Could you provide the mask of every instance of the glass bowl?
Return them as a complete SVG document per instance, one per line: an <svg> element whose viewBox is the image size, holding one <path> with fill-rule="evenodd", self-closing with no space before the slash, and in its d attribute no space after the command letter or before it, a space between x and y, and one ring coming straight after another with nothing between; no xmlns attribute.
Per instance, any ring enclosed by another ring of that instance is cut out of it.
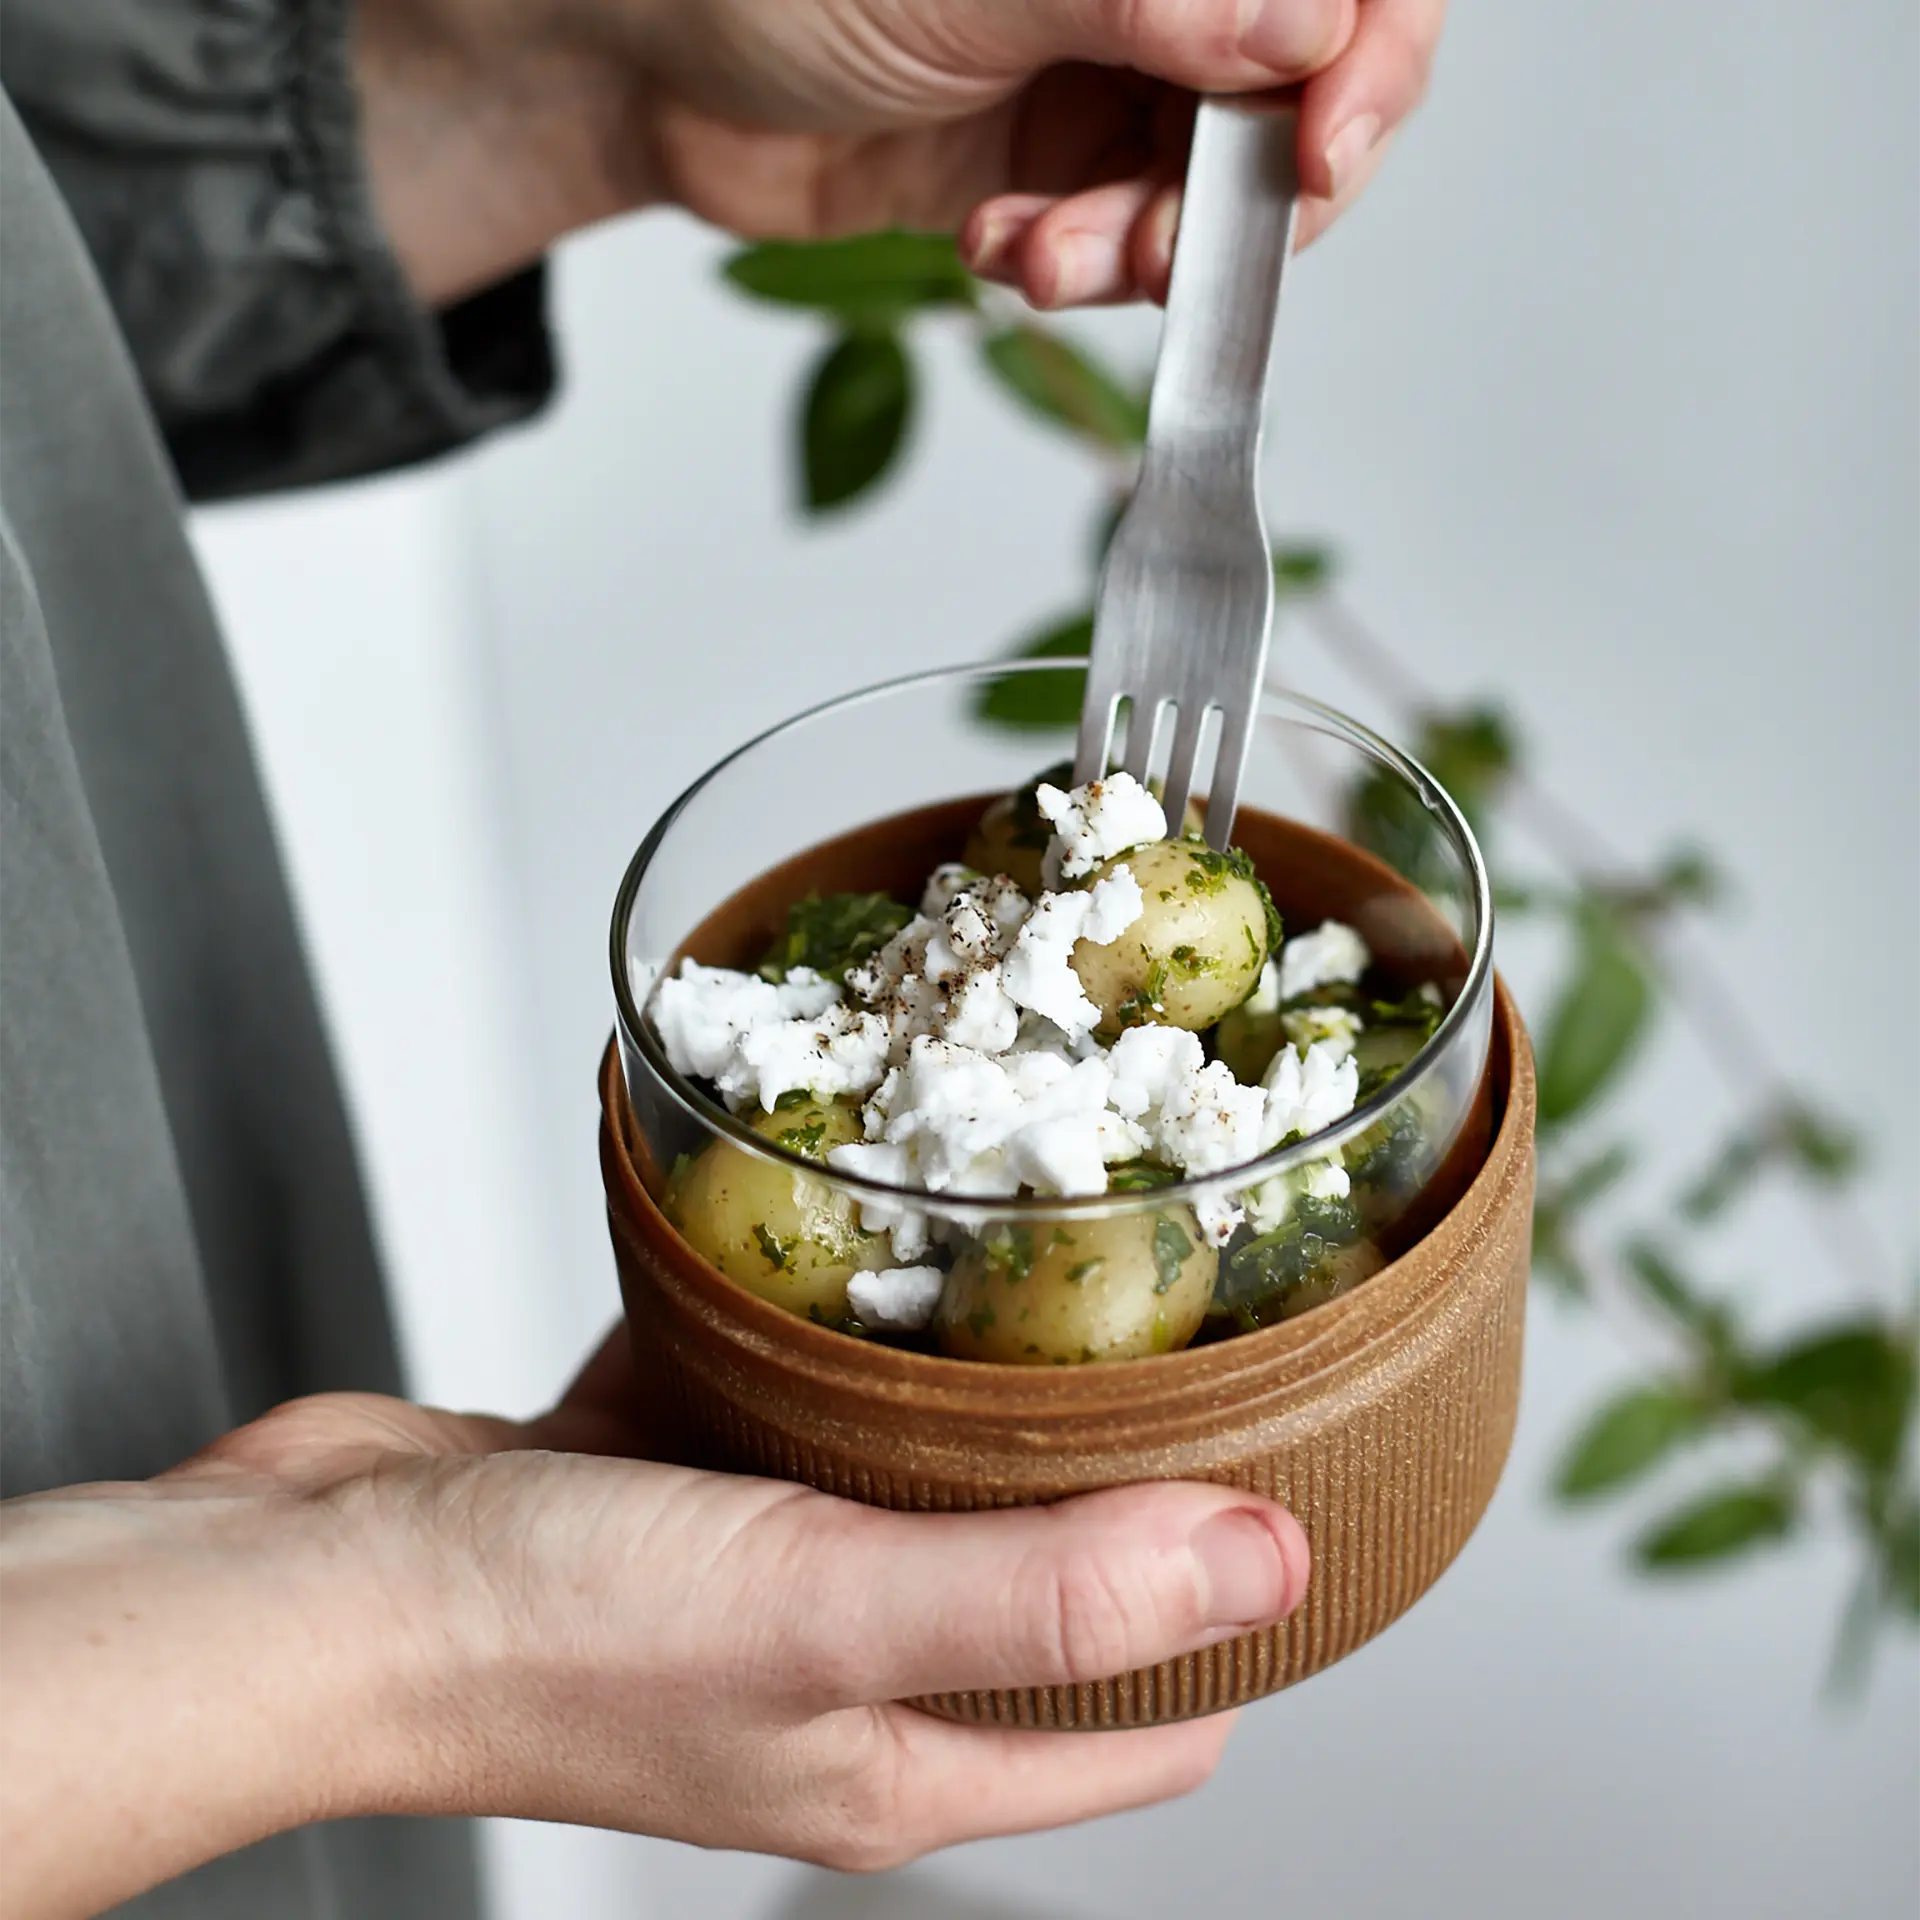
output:
<svg viewBox="0 0 1920 1920"><path fill-rule="evenodd" d="M664 1200L662 1174L720 1140L766 1168L804 1168L817 1205L892 1237L900 1264L952 1255L958 1278L944 1309L947 1348L982 1361L1033 1364L1092 1357L1147 1358L1306 1313L1352 1289L1424 1234L1479 1167L1491 1130L1484 1090L1492 1012L1491 890L1472 832L1456 805L1418 765L1357 723L1301 695L1271 691L1264 697L1236 832L1274 896L1289 936L1334 918L1358 929L1375 957L1363 985L1374 1000L1438 992L1438 1023L1397 1072L1330 1128L1221 1175L1081 1198L927 1195L825 1168L758 1132L673 1068L649 1015L649 993L680 958L751 969L779 932L787 906L812 891L886 891L911 904L935 865L958 857L969 830L990 802L1029 781L1049 757L1045 740L983 726L980 707L1022 675L1062 671L1054 661L953 669L913 676L832 701L777 726L728 756L684 793L647 836L621 883L611 932L621 1062L655 1199ZM1034 1268L1094 1274L1035 1313ZM1280 1040L1277 1011L1244 1030L1269 1056ZM1365 822L1374 853L1337 836L1356 818ZM1381 1028L1386 1043L1416 1044L1417 1032ZM1211 1245L1237 1216L1246 1220L1223 1249Z"/></svg>

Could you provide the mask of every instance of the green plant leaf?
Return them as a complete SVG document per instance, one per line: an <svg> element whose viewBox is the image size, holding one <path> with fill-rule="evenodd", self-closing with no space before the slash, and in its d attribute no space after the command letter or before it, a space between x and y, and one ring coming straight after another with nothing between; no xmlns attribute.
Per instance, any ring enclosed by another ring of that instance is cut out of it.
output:
<svg viewBox="0 0 1920 1920"><path fill-rule="evenodd" d="M1775 1481L1728 1487L1705 1495L1649 1529L1637 1542L1635 1552L1640 1564L1650 1569L1683 1570L1732 1558L1787 1535L1795 1523L1797 1507L1791 1490Z"/></svg>
<svg viewBox="0 0 1920 1920"><path fill-rule="evenodd" d="M1617 1141L1597 1155L1558 1176L1543 1180L1535 1203L1532 1258L1541 1277L1569 1298L1584 1298L1591 1292L1588 1270L1575 1244L1575 1232L1583 1210L1624 1176L1633 1161L1630 1148Z"/></svg>
<svg viewBox="0 0 1920 1920"><path fill-rule="evenodd" d="M729 257L722 270L726 278L742 291L761 300L827 312L861 325L888 327L912 311L935 307L971 307L976 301L974 281L961 264L952 238L946 235L893 231L820 242L769 241L750 246Z"/></svg>
<svg viewBox="0 0 1920 1920"><path fill-rule="evenodd" d="M1914 1403L1914 1356L1898 1333L1871 1320L1831 1328L1801 1339L1757 1365L1743 1369L1735 1384L1735 1396L1743 1405L1784 1409L1854 1458L1871 1476L1889 1473L1900 1457Z"/></svg>
<svg viewBox="0 0 1920 1920"><path fill-rule="evenodd" d="M1715 1368L1720 1387L1744 1367L1735 1321L1725 1306L1708 1297L1652 1242L1641 1238L1623 1250L1627 1268L1644 1294L1705 1348Z"/></svg>
<svg viewBox="0 0 1920 1920"><path fill-rule="evenodd" d="M1005 387L1037 415L1107 448L1132 449L1144 442L1147 416L1145 395L1130 388L1090 356L1062 336L1024 322L990 334L981 348L987 366Z"/></svg>
<svg viewBox="0 0 1920 1920"><path fill-rule="evenodd" d="M1539 1068L1539 1115L1543 1126L1563 1123L1589 1107L1620 1074L1645 1031L1653 1007L1652 988L1644 968L1611 915L1593 909L1580 914L1574 968L1546 1024Z"/></svg>
<svg viewBox="0 0 1920 1920"><path fill-rule="evenodd" d="M1481 704L1449 713L1434 713L1424 716L1416 738L1416 756L1448 791L1477 830L1484 826L1521 757L1514 726L1502 708Z"/></svg>
<svg viewBox="0 0 1920 1920"><path fill-rule="evenodd" d="M803 471L806 507L814 514L844 505L866 492L888 471L903 445L912 413L913 385L910 363L899 340L892 335L848 334L839 339L817 363L806 392L802 428Z"/></svg>
<svg viewBox="0 0 1920 1920"><path fill-rule="evenodd" d="M1878 1537L1882 1589L1890 1608L1920 1623L1920 1495L1909 1493L1889 1506L1883 1518Z"/></svg>
<svg viewBox="0 0 1920 1920"><path fill-rule="evenodd" d="M1013 730L1041 731L1077 727L1085 688L1085 668L1078 666L1057 671L1005 675L987 681L976 701L976 716L986 723ZM1026 638L1013 652L1016 659L1035 659L1086 656L1091 644L1093 617L1089 611L1067 617Z"/></svg>
<svg viewBox="0 0 1920 1920"><path fill-rule="evenodd" d="M1332 553L1324 547L1305 545L1272 548L1272 563L1276 589L1282 595L1311 593L1323 589L1331 579L1334 569Z"/></svg>
<svg viewBox="0 0 1920 1920"><path fill-rule="evenodd" d="M1493 809L1508 777L1519 763L1519 749L1511 724L1497 707L1480 706L1423 715L1415 734L1415 753L1454 798L1477 831L1485 833ZM1362 776L1346 798L1347 835L1417 883L1447 884L1453 860L1424 804L1394 776L1382 770Z"/></svg>
<svg viewBox="0 0 1920 1920"><path fill-rule="evenodd" d="M1605 1405L1589 1422L1563 1458L1554 1487L1562 1499L1577 1500L1621 1488L1650 1471L1684 1438L1699 1429L1703 1417L1699 1403L1687 1394L1666 1386L1656 1385L1629 1389Z"/></svg>
<svg viewBox="0 0 1920 1920"><path fill-rule="evenodd" d="M1717 1156L1680 1199L1681 1212L1699 1223L1718 1217L1744 1195L1771 1166L1791 1166L1816 1184L1837 1187L1855 1174L1863 1157L1858 1134L1799 1102L1789 1102L1729 1138Z"/></svg>
<svg viewBox="0 0 1920 1920"><path fill-rule="evenodd" d="M1864 1156L1859 1134L1797 1102L1789 1106L1780 1117L1779 1124L1786 1154L1799 1170L1821 1184L1839 1185L1859 1170Z"/></svg>

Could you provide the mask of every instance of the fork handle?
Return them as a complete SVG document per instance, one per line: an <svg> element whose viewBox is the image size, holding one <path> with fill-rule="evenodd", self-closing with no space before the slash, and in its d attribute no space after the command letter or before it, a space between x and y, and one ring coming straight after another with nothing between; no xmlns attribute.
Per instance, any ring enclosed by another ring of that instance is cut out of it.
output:
<svg viewBox="0 0 1920 1920"><path fill-rule="evenodd" d="M1167 462L1238 484L1250 481L1258 456L1267 373L1299 189L1296 153L1299 114L1290 97L1252 96L1203 100L1198 111L1186 176L1161 344L1151 394L1145 465Z"/></svg>

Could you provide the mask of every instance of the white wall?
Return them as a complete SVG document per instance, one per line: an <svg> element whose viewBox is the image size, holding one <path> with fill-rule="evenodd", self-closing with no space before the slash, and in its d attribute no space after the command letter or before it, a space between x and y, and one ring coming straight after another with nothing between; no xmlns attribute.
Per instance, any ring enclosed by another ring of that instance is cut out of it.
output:
<svg viewBox="0 0 1920 1920"><path fill-rule="evenodd" d="M1523 715L1549 778L1631 853L1694 834L1729 861L1743 894L1708 943L1793 1072L1882 1141L1873 1212L1904 1259L1915 1245L1915 766L1920 724L1916 23L1902 0L1731 0L1684 10L1648 0L1459 7L1432 102L1364 209L1292 282L1275 393L1271 495L1281 522L1337 540L1354 601L1444 690L1498 689ZM801 702L907 665L973 657L1077 594L1089 476L982 393L955 348L939 356L911 475L880 507L818 532L787 517L784 426L808 328L737 306L713 286L714 239L658 217L571 248L558 280L568 393L545 425L443 474L211 521L207 544L254 701L362 1117L421 1378L439 1396L528 1406L615 1307L592 1150L593 1068L608 1026L602 928L619 869L663 802L723 748ZM1247 1716L1220 1778L1191 1802L1074 1833L971 1848L899 1881L854 1889L782 1864L536 1828L501 1832L502 1916L1151 1916L1203 1900L1219 1916L1505 1915L1908 1914L1920 1889L1920 1658L1891 1648L1865 1708L1823 1709L1820 1678L1849 1566L1825 1546L1697 1586L1656 1589L1622 1575L1618 1547L1634 1517L1569 1521L1540 1492L1551 1454L1620 1360L1590 1324L1540 1303L1516 1458L1492 1514L1458 1566L1407 1621L1337 1671ZM1726 1107L1692 1044L1673 1038L1622 1117L1658 1138L1648 1192L1668 1189ZM1840 1302L1797 1215L1757 1210L1720 1263L1776 1322ZM1094 330L1145 362L1152 323L1108 315ZM1295 638L1289 671L1344 694L1345 682Z"/></svg>

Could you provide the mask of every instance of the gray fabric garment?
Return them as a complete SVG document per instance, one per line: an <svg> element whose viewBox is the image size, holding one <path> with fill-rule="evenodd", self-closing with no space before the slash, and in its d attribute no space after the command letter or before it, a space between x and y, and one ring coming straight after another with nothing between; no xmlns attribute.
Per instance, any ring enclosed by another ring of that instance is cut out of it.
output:
<svg viewBox="0 0 1920 1920"><path fill-rule="evenodd" d="M375 218L363 168L348 39L351 0L0 0L0 74L87 241L188 495L206 499L351 475L425 459L527 414L547 396L553 376L538 268L436 316L413 300Z"/></svg>
<svg viewBox="0 0 1920 1920"><path fill-rule="evenodd" d="M163 448L82 241L4 97L0 97L0 1490L8 1495L98 1477L145 1477L279 1399L320 1387L398 1388L395 1352L349 1135L235 696ZM128 1912L206 1920L455 1920L479 1910L470 1834L461 1823L351 1821L280 1837L147 1895ZM344 409L344 447L301 452L295 471L368 463L382 456L376 418ZM390 454L418 452L404 409L391 409ZM235 472L259 459L242 405ZM287 416L322 434L328 415L295 407ZM62 0L77 17L102 7ZM395 360L377 378L405 380Z"/></svg>

